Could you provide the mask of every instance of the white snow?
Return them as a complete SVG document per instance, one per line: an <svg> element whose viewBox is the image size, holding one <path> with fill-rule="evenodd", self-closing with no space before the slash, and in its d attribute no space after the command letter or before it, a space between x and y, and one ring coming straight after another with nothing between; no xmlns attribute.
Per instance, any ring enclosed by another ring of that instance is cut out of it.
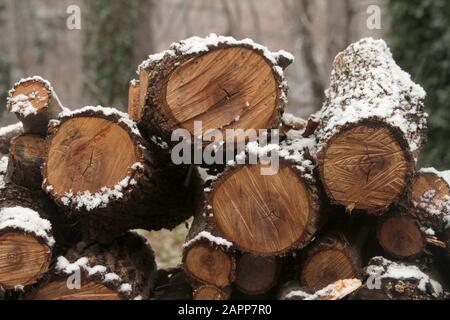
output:
<svg viewBox="0 0 450 320"><path fill-rule="evenodd" d="M26 232L35 234L37 237L41 238L46 242L49 247L54 247L55 241L53 237L49 235L52 230L52 226L49 220L41 218L37 212L28 208L20 207L11 207L7 208L0 208L0 230L7 228L17 229Z"/></svg>
<svg viewBox="0 0 450 320"><path fill-rule="evenodd" d="M5 136L13 133L14 132L19 132L23 130L23 126L22 122L17 122L19 123L14 124L4 127L0 128L0 137L3 136Z"/></svg>
<svg viewBox="0 0 450 320"><path fill-rule="evenodd" d="M436 281L432 279L426 274L421 271L417 266L393 262L381 256L372 258L365 272L370 277L375 281L381 281L381 279L406 280L414 280L418 281L417 288L426 293L430 287L432 296L441 296L443 292L442 286Z"/></svg>
<svg viewBox="0 0 450 320"><path fill-rule="evenodd" d="M436 169L432 167L428 167L430 168L423 168L419 170L419 173L430 173L434 174L445 181L450 187L450 170L443 171L439 171Z"/></svg>
<svg viewBox="0 0 450 320"><path fill-rule="evenodd" d="M219 246L221 246L225 247L229 249L233 246L232 242L229 241L223 238L212 235L210 232L206 231L202 231L198 234L192 239L184 244L183 247L186 248L190 246L194 243L203 239L205 239Z"/></svg>
<svg viewBox="0 0 450 320"><path fill-rule="evenodd" d="M12 97L8 99L8 110L11 112L18 114L23 117L27 117L31 115L36 115L38 110L34 107L32 102L33 100L31 97L23 94L19 94L19 95Z"/></svg>
<svg viewBox="0 0 450 320"><path fill-rule="evenodd" d="M326 101L323 106L321 124L318 129L319 151L325 146L325 142L335 134L343 125L357 123L364 119L374 119L381 118L386 120L391 125L401 130L409 144L410 148L413 152L419 148L421 138L419 132L426 128L426 120L428 115L423 111L423 102L426 94L422 87L412 81L410 75L402 70L395 62L389 49L383 40L375 40L371 38L365 38L351 45L336 57L331 77L331 86L326 92ZM412 117L420 122L407 121Z"/></svg>
<svg viewBox="0 0 450 320"><path fill-rule="evenodd" d="M292 291L288 294L286 296L287 299L297 297L302 298L302 300L318 300L322 299L327 300L338 300L343 298L356 290L362 286L362 282L358 279L346 279L342 280L339 280L316 292L317 293L312 294L299 290Z"/></svg>
<svg viewBox="0 0 450 320"><path fill-rule="evenodd" d="M63 273L69 275L73 274L75 272L79 272L83 271L87 272L89 276L100 274L104 283L111 282L122 282L121 277L115 273L109 272L106 266L96 265L91 267L89 263L89 259L86 257L79 258L79 259L72 263L66 258L62 256L57 258L57 262L55 268L56 272ZM128 283L120 283L118 287L119 292L128 294L132 292L132 286Z"/></svg>
<svg viewBox="0 0 450 320"><path fill-rule="evenodd" d="M8 156L4 156L0 158L0 189L3 189L5 186L4 176L5 176L7 170L8 160L9 159Z"/></svg>
<svg viewBox="0 0 450 320"><path fill-rule="evenodd" d="M98 106L87 106L82 108L74 110L70 110L66 109L59 114L59 118L71 117L88 112L92 112L102 114L105 116L115 115L119 117L119 123L123 123L127 125L131 130L134 134L140 137L141 135L137 127L135 122L131 119L130 119L128 114L120 111L114 108Z"/></svg>
<svg viewBox="0 0 450 320"><path fill-rule="evenodd" d="M307 121L301 118L297 117L290 113L285 112L282 117L282 122L286 125L294 128L298 128L298 129L306 127L307 123Z"/></svg>

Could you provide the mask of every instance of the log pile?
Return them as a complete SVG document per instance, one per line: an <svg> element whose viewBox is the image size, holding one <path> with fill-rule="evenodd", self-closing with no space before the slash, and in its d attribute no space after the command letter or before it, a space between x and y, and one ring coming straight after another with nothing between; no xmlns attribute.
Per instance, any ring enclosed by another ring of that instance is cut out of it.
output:
<svg viewBox="0 0 450 320"><path fill-rule="evenodd" d="M256 299L311 300L367 299L443 299L448 297L449 276L446 267L450 261L450 174L430 168L416 170L416 162L425 141L427 115L424 111L425 91L398 67L384 41L367 38L354 43L336 57L322 110L305 121L284 112L287 90L283 72L294 59L285 51L273 52L249 39L238 41L232 38L211 35L205 38L194 37L174 44L166 51L151 56L138 67L138 79L130 82L128 115L112 108L86 107L71 111L63 107L50 83L38 76L19 81L9 93L7 109L17 115L20 124L0 130L1 152L7 155L0 158L0 298L46 300L194 299L199 300ZM171 229L194 216L183 248L182 265L170 270L158 270L150 244L131 229ZM225 162L212 164L206 161L176 164L173 158L178 142L171 137L176 129L182 129L190 147L200 139L200 150L208 151L210 141L218 144L233 156ZM249 129L267 130L271 138L250 139ZM214 141L205 138L215 129ZM238 129L231 137L226 132Z"/></svg>

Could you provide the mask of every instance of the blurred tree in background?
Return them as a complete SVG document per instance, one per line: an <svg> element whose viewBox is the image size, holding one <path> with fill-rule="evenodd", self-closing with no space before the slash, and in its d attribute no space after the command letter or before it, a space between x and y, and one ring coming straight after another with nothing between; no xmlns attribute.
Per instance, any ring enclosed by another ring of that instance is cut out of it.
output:
<svg viewBox="0 0 450 320"><path fill-rule="evenodd" d="M10 87L11 70L10 63L7 59L7 55L3 54L0 54L0 101L4 102L6 99L8 91ZM2 0L0 0L0 30L5 25L6 3ZM4 52L7 44L4 42L4 37L0 37L0 52ZM1 114L3 110L0 110L0 116Z"/></svg>
<svg viewBox="0 0 450 320"><path fill-rule="evenodd" d="M94 96L103 106L113 106L120 109L125 110L128 96L128 82L135 77L136 67L143 58L135 56L136 32L140 23L145 17L149 5L152 1L144 0L114 1L105 0L93 0L87 2L87 13L85 29L84 67L85 73L85 89L89 96Z"/></svg>
<svg viewBox="0 0 450 320"><path fill-rule="evenodd" d="M390 42L394 56L401 67L410 72L414 80L422 85L427 92L426 105L427 110L430 115L429 124L428 143L421 156L420 165L425 166L434 166L441 170L450 168L450 70L450 0L390 0L388 10L391 20Z"/></svg>

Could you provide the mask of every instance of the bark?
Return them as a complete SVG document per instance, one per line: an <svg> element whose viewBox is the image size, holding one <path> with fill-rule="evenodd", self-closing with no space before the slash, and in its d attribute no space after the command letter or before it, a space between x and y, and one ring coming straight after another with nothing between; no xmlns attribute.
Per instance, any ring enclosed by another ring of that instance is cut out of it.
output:
<svg viewBox="0 0 450 320"><path fill-rule="evenodd" d="M170 156L161 146L154 143L146 144L126 115L112 109L87 107L74 113L67 114L60 119L60 123L53 128L48 140L48 155L43 170L44 188L59 205L69 214L73 213L79 221L86 236L106 241L112 236L124 231L138 228L156 230L163 228L171 229L195 213L197 202L199 180L195 169L172 164Z"/></svg>
<svg viewBox="0 0 450 320"><path fill-rule="evenodd" d="M57 119L59 113L63 111L63 107L49 82L39 77L35 77L24 79L15 84L14 88L10 91L7 103L7 108L10 112L14 112L18 118L23 124L24 132L27 133L36 134L44 136L47 134L48 125L50 120Z"/></svg>
<svg viewBox="0 0 450 320"><path fill-rule="evenodd" d="M38 135L27 134L23 134L16 137L11 141L7 173L5 179L6 181L34 190L41 190L43 180L41 170L46 153L46 146L45 139Z"/></svg>
<svg viewBox="0 0 450 320"><path fill-rule="evenodd" d="M153 252L145 239L134 232L128 232L107 245L102 245L97 243L89 244L85 242L81 242L68 251L64 256L59 257L55 269L35 288L25 294L25 299L30 300L103 300L146 299L152 296L156 278L156 266ZM81 284L79 288L69 289L68 284L76 285L70 278L78 272L81 277Z"/></svg>
<svg viewBox="0 0 450 320"><path fill-rule="evenodd" d="M361 256L354 244L350 242L349 237L340 232L336 232L326 235L315 241L307 250L305 259L301 269L300 281L301 285L307 288L312 292L317 291L325 287L338 280L360 278L362 273L362 267Z"/></svg>
<svg viewBox="0 0 450 320"><path fill-rule="evenodd" d="M153 298L157 300L192 300L192 288L189 282L183 269L176 268L169 270L158 270L158 280L155 286L153 294Z"/></svg>
<svg viewBox="0 0 450 320"><path fill-rule="evenodd" d="M187 129L192 136L199 136L209 129L219 129L224 133L226 129L236 128L249 129L278 128L280 116L284 107L287 88L281 71L292 62L292 57L281 52L271 54L267 49L251 42L240 42L233 39L210 36L204 39L191 38L172 45L168 51L152 56L139 67L142 115L142 119L137 124L147 139L157 136L170 145L172 132L179 128ZM203 121L203 132L194 132L194 121Z"/></svg>
<svg viewBox="0 0 450 320"><path fill-rule="evenodd" d="M134 80L130 83L129 90L128 110L128 114L130 118L134 121L138 121L142 116L142 109L140 103L140 85L139 81Z"/></svg>
<svg viewBox="0 0 450 320"><path fill-rule="evenodd" d="M330 84L322 110L321 120L316 132L318 143L318 163L319 171L326 193L333 202L345 206L348 212L358 209L365 210L373 214L381 214L386 212L391 204L398 202L407 191L415 172L415 160L425 139L426 117L424 110L424 101L425 93L422 88L411 81L409 77L396 65L384 41L367 38L351 45L337 56L334 63Z"/></svg>

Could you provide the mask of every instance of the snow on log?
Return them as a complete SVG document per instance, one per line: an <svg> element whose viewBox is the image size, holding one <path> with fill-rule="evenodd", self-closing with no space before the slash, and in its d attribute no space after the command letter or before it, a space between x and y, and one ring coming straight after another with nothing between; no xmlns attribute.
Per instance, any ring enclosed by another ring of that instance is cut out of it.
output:
<svg viewBox="0 0 450 320"><path fill-rule="evenodd" d="M203 213L208 225L217 231L217 235L229 240L238 250L260 256L269 256L284 255L295 248L302 248L308 244L316 232L320 222L320 195L313 174L313 162L309 159L308 154L314 147L314 138L302 139L284 142L280 145L272 144L261 146L256 142L252 142L247 145L246 151L237 155L234 161L229 162L227 169L205 190L205 197L203 207ZM261 157L270 153L277 153L280 157L279 168L275 170L260 162L256 164L247 164L250 158Z"/></svg>
<svg viewBox="0 0 450 320"><path fill-rule="evenodd" d="M365 275L367 278L366 284L352 296L352 299L381 300L426 300L439 299L443 298L444 293L441 284L434 280L428 275L423 272L416 266L393 262L380 256L371 259L368 265L365 269Z"/></svg>
<svg viewBox="0 0 450 320"><path fill-rule="evenodd" d="M9 112L15 113L18 118L23 124L25 133L37 134L45 136L47 132L47 127L50 120L57 118L59 113L64 109L50 83L46 80L37 76L23 79L16 83L13 88L9 91L9 95L7 101L7 108Z"/></svg>
<svg viewBox="0 0 450 320"><path fill-rule="evenodd" d="M293 56L285 51L272 52L249 39L239 40L233 38L211 34L205 38L194 37L172 44L169 50L151 56L139 66L138 72L140 83L140 107L143 115L138 124L144 135L149 139L155 136L168 143L174 129L181 128L188 130L192 136L198 136L211 129L225 130L239 128L244 130L253 129L278 128L281 114L286 103L287 84L282 72L293 60ZM194 121L203 121L203 132L194 132Z"/></svg>
<svg viewBox="0 0 450 320"><path fill-rule="evenodd" d="M318 167L324 187L329 197L336 203L345 206L349 213L354 209L362 209L374 214L384 213L391 203L396 203L407 190L415 172L415 160L423 143L427 122L427 115L424 111L425 91L411 80L410 76L399 68L395 62L389 49L384 41L366 38L352 44L335 58L330 84L322 110L320 123L315 133L318 139Z"/></svg>
<svg viewBox="0 0 450 320"><path fill-rule="evenodd" d="M311 293L306 289L302 287L294 285L284 288L279 295L279 300L340 300L345 298L357 290L362 286L361 280L357 279L345 279L341 280L338 280L322 289L319 290L314 293Z"/></svg>
<svg viewBox="0 0 450 320"><path fill-rule="evenodd" d="M23 125L21 122L0 128L0 156L3 154L8 154L10 146L10 141L15 137L23 133Z"/></svg>
<svg viewBox="0 0 450 320"><path fill-rule="evenodd" d="M106 229L110 231L106 236L131 229L140 228L157 230L163 228L172 228L194 214L196 203L196 186L198 182L195 169L192 173L187 167L172 165L169 154L153 143L145 144L133 122L123 113L111 108L93 107L86 107L77 111L61 113L59 122L55 122L48 140L48 153L43 172L44 180L43 187L59 205L78 216L89 236L103 236L99 229Z"/></svg>
<svg viewBox="0 0 450 320"><path fill-rule="evenodd" d="M28 189L10 184L7 184L5 188L0 191L0 287L7 289L19 289L33 284L45 274L49 269L49 265L54 257L55 241L54 235L55 229L51 222L52 218L55 214L55 208L50 201L47 201L41 192L28 190Z"/></svg>
<svg viewBox="0 0 450 320"><path fill-rule="evenodd" d="M205 220L202 215L197 214L187 236L183 252L183 266L186 274L194 286L198 283L203 284L208 284L223 288L230 285L235 278L236 267L236 263L234 255L232 251L232 243L225 239L213 235L214 231L207 225Z"/></svg>
<svg viewBox="0 0 450 320"><path fill-rule="evenodd" d="M134 232L128 232L107 245L91 244L80 242L63 256L58 257L54 270L34 289L28 292L24 298L28 300L113 300L148 299L151 295L156 267L153 252L146 240Z"/></svg>
<svg viewBox="0 0 450 320"><path fill-rule="evenodd" d="M7 173L5 179L8 182L35 190L41 190L43 180L41 170L47 152L45 139L39 135L29 134L22 134L12 139L9 154L9 159Z"/></svg>
<svg viewBox="0 0 450 320"><path fill-rule="evenodd" d="M360 277L362 270L361 255L354 244L342 233L338 232L334 232L324 236L313 242L306 252L306 257L301 269L300 279L300 283L312 292L319 290L341 279L351 279Z"/></svg>
<svg viewBox="0 0 450 320"><path fill-rule="evenodd" d="M240 255L237 260L236 277L233 285L237 290L246 295L252 296L264 294L273 288L277 283L279 278L281 266L281 259L274 257L260 257L245 253Z"/></svg>
<svg viewBox="0 0 450 320"><path fill-rule="evenodd" d="M0 157L0 190L4 188L6 184L5 180L5 176L7 171L8 161L8 156L4 156Z"/></svg>

